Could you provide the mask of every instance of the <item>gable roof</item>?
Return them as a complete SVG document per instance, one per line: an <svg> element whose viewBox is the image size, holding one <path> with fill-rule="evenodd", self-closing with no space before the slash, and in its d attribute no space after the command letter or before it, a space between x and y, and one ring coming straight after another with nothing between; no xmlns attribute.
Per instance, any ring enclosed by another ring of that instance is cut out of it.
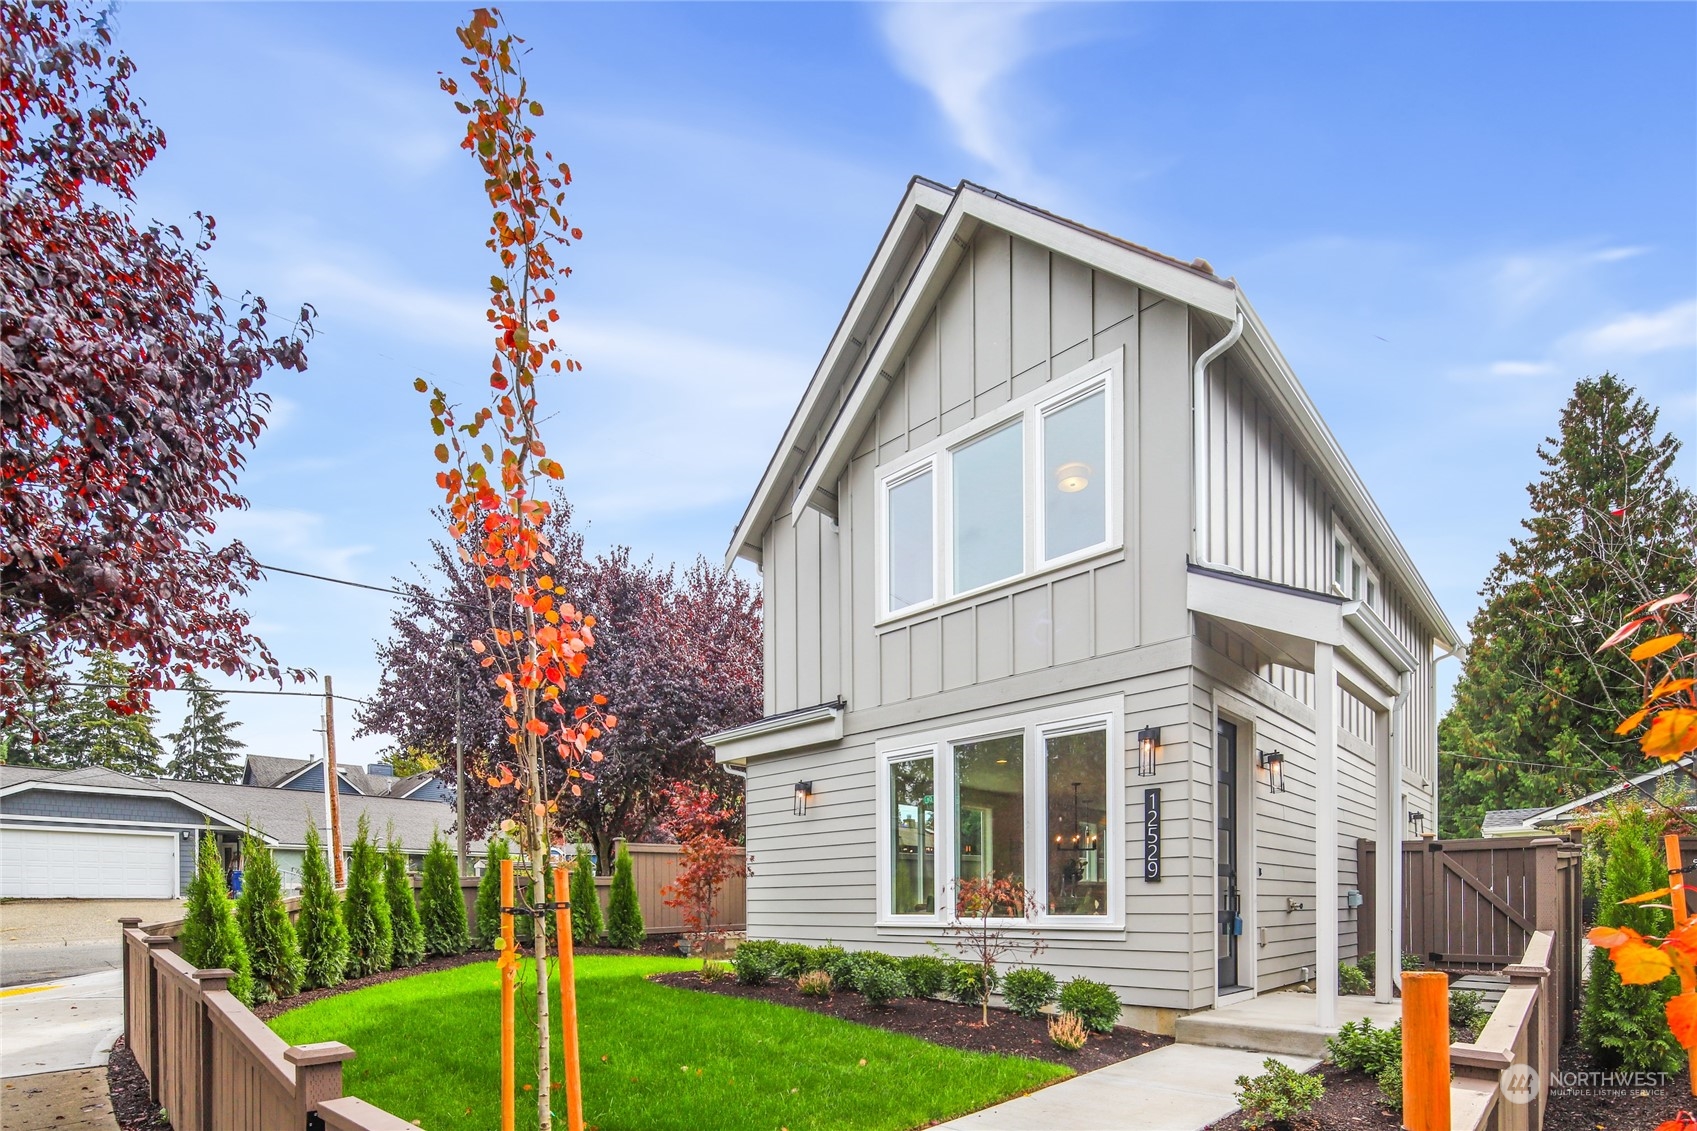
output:
<svg viewBox="0 0 1697 1131"><path fill-rule="evenodd" d="M1647 799L1654 799L1665 778L1675 775L1684 776L1687 787L1697 787L1697 756L1688 755L1677 760L1565 803L1530 811L1520 820L1520 826L1530 829L1558 825L1571 818L1579 816L1590 807L1632 789ZM1497 811L1497 813L1520 812L1520 810Z"/></svg>
<svg viewBox="0 0 1697 1131"><path fill-rule="evenodd" d="M764 529L787 507L794 523L808 506L835 514L835 486L883 398L896 381L894 372L923 326L919 316L936 301L981 225L1004 231L1228 322L1242 316L1246 332L1233 349L1249 353L1268 393L1332 483L1336 497L1362 539L1386 566L1432 633L1452 651L1461 639L1235 280L1219 278L1202 260L1186 263L963 180L952 192L931 181L914 178L733 536L726 562L742 556L758 562ZM925 234L923 254L901 279L896 265L917 230ZM870 341L855 334L878 325L874 299L899 286L887 318Z"/></svg>

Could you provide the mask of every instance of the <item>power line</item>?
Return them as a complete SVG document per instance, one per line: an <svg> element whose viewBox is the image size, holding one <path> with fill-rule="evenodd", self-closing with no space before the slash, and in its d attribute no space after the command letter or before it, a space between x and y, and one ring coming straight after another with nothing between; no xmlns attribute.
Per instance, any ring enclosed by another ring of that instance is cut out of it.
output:
<svg viewBox="0 0 1697 1131"><path fill-rule="evenodd" d="M260 689L246 688L236 689L212 688L210 692L221 695L250 695L296 697L306 697L321 700L326 696L321 692ZM62 686L102 690L120 693L129 689L115 685L69 681ZM350 696L337 694L329 697L336 700L367 705L367 700ZM144 688L149 694L167 692L185 692L190 689L180 687L167 688Z"/></svg>

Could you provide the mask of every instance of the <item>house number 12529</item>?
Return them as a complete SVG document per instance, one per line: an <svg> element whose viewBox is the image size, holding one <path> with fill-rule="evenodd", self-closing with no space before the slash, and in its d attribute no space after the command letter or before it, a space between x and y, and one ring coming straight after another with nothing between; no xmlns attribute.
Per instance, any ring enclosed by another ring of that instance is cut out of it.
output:
<svg viewBox="0 0 1697 1131"><path fill-rule="evenodd" d="M1161 814L1161 791L1158 787L1144 790L1143 873L1145 882L1157 882L1161 877L1160 836Z"/></svg>

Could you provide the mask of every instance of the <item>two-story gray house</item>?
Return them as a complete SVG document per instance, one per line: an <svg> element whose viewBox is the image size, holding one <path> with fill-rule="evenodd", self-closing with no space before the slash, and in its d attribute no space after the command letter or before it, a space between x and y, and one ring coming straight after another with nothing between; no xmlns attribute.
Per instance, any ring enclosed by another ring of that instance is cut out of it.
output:
<svg viewBox="0 0 1697 1131"><path fill-rule="evenodd" d="M1013 921L1046 941L1038 963L1064 979L1081 973L1115 986L1131 1023L1170 1032L1178 1016L1317 977L1318 1023L1335 1024L1339 958L1401 952L1394 894L1378 924L1356 921L1357 838L1392 844L1436 823L1435 661L1456 648L1458 636L1239 287L1199 260L1184 263L966 183L952 189L920 179L911 182L739 524L729 554L759 566L765 592L765 718L709 738L720 762L746 771L749 935L917 953L943 938L957 881L992 876L1020 879L1036 906ZM1384 850L1377 891L1396 892L1395 852ZM1397 962L1378 962L1377 997L1390 1001Z"/></svg>

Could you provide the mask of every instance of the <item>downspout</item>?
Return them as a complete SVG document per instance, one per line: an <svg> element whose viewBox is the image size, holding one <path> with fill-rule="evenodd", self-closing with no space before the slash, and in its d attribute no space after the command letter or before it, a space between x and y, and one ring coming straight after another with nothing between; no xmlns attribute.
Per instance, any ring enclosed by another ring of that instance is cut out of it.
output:
<svg viewBox="0 0 1697 1131"><path fill-rule="evenodd" d="M1243 310L1238 307L1231 327L1222 338L1198 357L1193 368L1192 399L1193 451L1192 491L1193 497L1193 531L1191 559L1196 565L1214 568L1225 568L1209 561L1205 550L1207 543L1208 503L1207 497L1208 467L1206 393L1206 367L1233 346L1241 338L1244 328Z"/></svg>

